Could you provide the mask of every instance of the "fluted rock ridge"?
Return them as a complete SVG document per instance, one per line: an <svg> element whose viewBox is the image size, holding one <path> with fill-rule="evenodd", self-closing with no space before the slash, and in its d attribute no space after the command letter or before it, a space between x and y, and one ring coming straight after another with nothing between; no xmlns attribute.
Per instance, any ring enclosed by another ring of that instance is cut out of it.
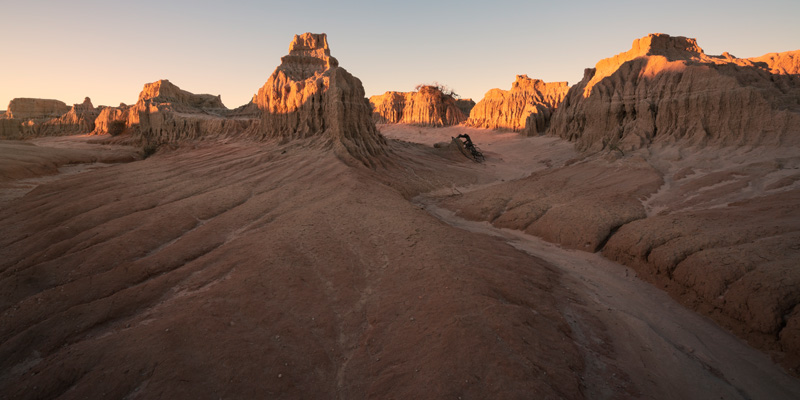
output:
<svg viewBox="0 0 800 400"><path fill-rule="evenodd" d="M339 66L335 58L331 56L326 34L305 33L294 37L289 49L289 54L281 58L281 63L256 95L253 102L262 113L260 126L261 136L286 140L320 137L331 143L341 155L348 154L368 164L371 157L385 153L385 140L380 134L371 118L371 113L361 81Z"/></svg>
<svg viewBox="0 0 800 400"><path fill-rule="evenodd" d="M95 121L95 134L107 134L110 123L114 121L124 121L129 132L135 141L158 144L181 141L236 136L252 128L255 119L239 118L227 118L228 110L222 102L220 96L205 94L195 94L182 89L165 79L145 84L136 103L130 107L122 104L118 107L103 109Z"/></svg>
<svg viewBox="0 0 800 400"><path fill-rule="evenodd" d="M547 127L552 113L559 105L564 98L569 88L567 82L556 82L548 83L538 79L532 79L525 75L518 75L510 90L493 89L487 92L483 99L472 108L467 124L476 127L492 129L506 129L531 134L543 133Z"/></svg>
<svg viewBox="0 0 800 400"><path fill-rule="evenodd" d="M373 119L379 123L401 123L437 127L457 125L467 120L467 115L462 111L462 107L466 107L470 104L462 101L461 105L450 95L446 94L437 86L425 85L413 92L399 92L389 91L381 95L372 96L369 100L373 109Z"/></svg>
<svg viewBox="0 0 800 400"><path fill-rule="evenodd" d="M584 151L597 151L605 148L636 149L654 142L677 143L688 146L799 145L800 141L800 90L796 76L775 74L767 62L737 58L727 53L720 56L707 56L694 39L658 34L652 34L633 42L631 50L598 62L595 68L586 70L583 80L570 89L562 105L552 118L549 133L574 141L578 149ZM787 59L778 55L775 59Z"/></svg>

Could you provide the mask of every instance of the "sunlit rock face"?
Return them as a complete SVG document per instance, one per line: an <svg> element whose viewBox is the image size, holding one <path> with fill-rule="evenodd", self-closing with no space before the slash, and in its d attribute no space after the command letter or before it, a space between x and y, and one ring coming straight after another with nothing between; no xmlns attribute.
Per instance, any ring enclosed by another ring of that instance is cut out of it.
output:
<svg viewBox="0 0 800 400"><path fill-rule="evenodd" d="M492 129L504 129L522 132L528 134L541 134L547 128L552 113L559 105L564 98L569 88L567 82L555 82L549 83L536 79L532 79L525 75L518 75L510 90L493 89L486 93L483 99L477 103L471 112L467 124L476 127Z"/></svg>
<svg viewBox="0 0 800 400"><path fill-rule="evenodd" d="M371 118L371 111L361 81L339 66L337 60L331 56L326 34L305 33L295 36L290 46L288 55L283 57L279 65L256 95L253 102L262 112L260 130L264 137L286 140L317 137L322 138L343 154L348 154L364 161L371 157L385 153L385 139L380 135Z"/></svg>
<svg viewBox="0 0 800 400"><path fill-rule="evenodd" d="M104 107L100 109L97 117L94 122L94 129L91 134L100 135L109 133L109 127L112 122L117 121L125 122L127 119L128 111L132 107L121 103L118 107Z"/></svg>
<svg viewBox="0 0 800 400"><path fill-rule="evenodd" d="M800 74L800 50L796 50L779 53L770 53L762 56L746 59L755 63L765 63L773 74L790 75L796 75Z"/></svg>
<svg viewBox="0 0 800 400"><path fill-rule="evenodd" d="M210 139L237 136L252 128L254 120L230 118L226 116L228 110L222 102L220 96L205 94L195 94L181 89L169 81L164 79L145 84L136 103L130 107L122 104L118 107L104 109L95 121L95 134L108 133L108 126L113 121L124 121L128 132L137 141L160 144L188 140Z"/></svg>
<svg viewBox="0 0 800 400"><path fill-rule="evenodd" d="M679 143L690 146L721 145L779 145L800 144L800 86L797 75L786 75L788 71L796 70L796 54L775 54L761 59L739 59L727 53L720 56L707 56L694 39L658 34L652 34L633 42L631 50L600 61L595 68L587 69L582 81L570 89L562 105L553 117L549 133L574 141L581 151L594 151L606 148L635 149L654 143Z"/></svg>
<svg viewBox="0 0 800 400"><path fill-rule="evenodd" d="M384 94L370 97L370 102L373 108L373 119L380 123L402 123L436 127L457 125L467 120L467 115L462 111L462 107L467 107L469 103L462 103L460 107L458 101L451 96L444 93L436 86L421 86L416 92L399 92L389 91Z"/></svg>
<svg viewBox="0 0 800 400"><path fill-rule="evenodd" d="M88 133L94 131L94 120L99 116L100 111L94 107L89 97L86 97L82 103L75 104L64 114L57 118L51 119L43 123L37 127L36 131L37 135L46 136L67 135Z"/></svg>
<svg viewBox="0 0 800 400"><path fill-rule="evenodd" d="M149 101L155 103L167 103L172 104L177 107L185 106L202 109L227 109L221 101L221 97L208 94L194 94L181 89L169 81L164 79L145 85L139 96L137 104Z"/></svg>

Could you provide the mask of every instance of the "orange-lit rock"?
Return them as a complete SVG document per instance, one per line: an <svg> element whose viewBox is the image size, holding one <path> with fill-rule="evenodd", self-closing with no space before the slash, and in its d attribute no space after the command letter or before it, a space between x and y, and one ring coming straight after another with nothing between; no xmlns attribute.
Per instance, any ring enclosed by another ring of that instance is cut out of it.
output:
<svg viewBox="0 0 800 400"><path fill-rule="evenodd" d="M188 140L198 140L237 136L252 128L256 121L252 118L230 118L226 115L229 111L218 96L207 94L195 94L181 89L167 80L161 80L145 84L137 102L131 106L108 107L103 109L95 121L95 134L108 134L108 126L114 120L125 121L129 135L124 141L139 143L160 144Z"/></svg>
<svg viewBox="0 0 800 400"><path fill-rule="evenodd" d="M261 110L260 133L264 137L286 140L315 137L320 137L331 144L340 155L348 154L366 163L373 156L385 153L385 140L380 134L371 118L371 112L360 80L338 66L338 61L331 56L326 34L305 33L295 36L290 46L288 55L283 57L280 64L255 96L253 103Z"/></svg>
<svg viewBox="0 0 800 400"><path fill-rule="evenodd" d="M424 85L414 92L397 92L389 91L384 94L370 97L370 102L373 108L373 119L380 123L403 123L437 127L444 126L457 125L465 121L468 115L461 110L470 106L466 100L460 103L451 96L444 93L437 86Z"/></svg>
<svg viewBox="0 0 800 400"><path fill-rule="evenodd" d="M583 80L572 88L551 122L550 133L576 142L578 149L584 151L607 148L634 149L653 143L679 143L692 146L719 145L781 145L800 144L800 113L795 105L800 101L800 87L793 76L772 74L768 63L736 58L727 53L721 56L707 56L693 39L662 34L653 34L634 41L631 50L601 61L592 69L587 69ZM789 60L793 57L775 56L775 60Z"/></svg>
<svg viewBox="0 0 800 400"><path fill-rule="evenodd" d="M510 90L492 89L475 105L470 114L467 124L471 126L492 129L505 129L532 134L542 133L548 126L552 111L558 107L569 89L567 82L557 82L549 83L536 79L529 78L525 75L518 75Z"/></svg>
<svg viewBox="0 0 800 400"><path fill-rule="evenodd" d="M194 94L181 89L165 79L145 85L139 96L137 104L147 101L158 103L167 103L172 104L176 107L187 106L202 109L227 109L221 101L221 97L208 94Z"/></svg>
<svg viewBox="0 0 800 400"><path fill-rule="evenodd" d="M796 75L800 74L800 50L796 50L779 53L770 53L759 57L749 58L748 60L755 63L760 62L766 63L770 70L773 74Z"/></svg>
<svg viewBox="0 0 800 400"><path fill-rule="evenodd" d="M95 134L107 134L109 126L113 121L127 121L127 116L130 106L123 104L117 107L103 107L100 111L98 116L93 123L95 127L92 133Z"/></svg>
<svg viewBox="0 0 800 400"><path fill-rule="evenodd" d="M51 136L90 133L94 130L94 122L100 112L94 107L89 97L86 97L83 103L75 104L70 108L68 112L57 118L51 119L39 125L36 134L40 136Z"/></svg>

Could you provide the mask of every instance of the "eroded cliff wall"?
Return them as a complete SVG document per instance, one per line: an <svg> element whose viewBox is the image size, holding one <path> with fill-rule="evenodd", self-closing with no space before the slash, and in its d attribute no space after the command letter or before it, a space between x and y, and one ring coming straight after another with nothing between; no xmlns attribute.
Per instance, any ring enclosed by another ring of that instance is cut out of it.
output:
<svg viewBox="0 0 800 400"><path fill-rule="evenodd" d="M456 100L451 96L444 93L436 86L421 86L416 92L395 92L391 91L381 95L372 96L369 100L373 108L373 119L379 123L402 123L436 127L457 125L467 120L467 115L462 110L469 107L469 102Z"/></svg>
<svg viewBox="0 0 800 400"><path fill-rule="evenodd" d="M800 88L794 75L776 74L772 70L791 70L795 58L779 56L766 57L773 63L736 58L726 53L721 56L707 56L694 39L658 34L652 34L633 42L631 50L598 62L595 68L587 69L582 81L570 89L562 105L553 117L549 133L575 142L580 151L595 151L607 148L618 148L624 151L644 147L651 143L679 143L690 146L783 145L800 144Z"/></svg>
<svg viewBox="0 0 800 400"><path fill-rule="evenodd" d="M544 132L548 126L552 113L559 105L564 98L569 88L567 82L557 82L549 83L536 79L529 78L525 75L518 75L510 90L493 89L486 93L483 99L477 103L471 111L467 124L476 127L492 129L504 129L522 132L528 134L539 134Z"/></svg>

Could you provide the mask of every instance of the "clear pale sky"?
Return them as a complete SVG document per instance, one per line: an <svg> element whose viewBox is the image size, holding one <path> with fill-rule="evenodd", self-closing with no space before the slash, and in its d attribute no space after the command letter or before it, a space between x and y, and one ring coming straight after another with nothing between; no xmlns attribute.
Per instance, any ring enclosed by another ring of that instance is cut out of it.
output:
<svg viewBox="0 0 800 400"><path fill-rule="evenodd" d="M224 104L232 109L246 103L266 81L287 51L294 34L306 32L327 33L332 53L344 68L362 80L368 97L390 90L411 91L418 83L440 82L477 101L491 88L509 89L517 73L549 81L568 81L571 86L582 78L584 68L593 67L599 60L628 50L634 39L656 32L696 38L707 54L717 55L727 51L740 58L800 49L800 0L726 1L495 1L269 1L230 0L152 1L74 0L70 1L0 0L0 110L14 97L51 98L74 104L89 96L95 105L133 104L145 83L164 78L193 93L221 94Z"/></svg>

